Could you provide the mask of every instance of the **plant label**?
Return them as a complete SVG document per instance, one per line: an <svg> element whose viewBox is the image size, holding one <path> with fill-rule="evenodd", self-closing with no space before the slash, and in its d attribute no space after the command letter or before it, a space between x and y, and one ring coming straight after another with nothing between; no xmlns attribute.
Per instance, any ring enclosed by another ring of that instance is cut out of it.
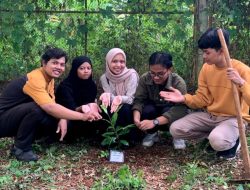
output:
<svg viewBox="0 0 250 190"><path fill-rule="evenodd" d="M124 161L124 153L122 151L110 150L110 154L109 161L112 162L116 162L123 163Z"/></svg>

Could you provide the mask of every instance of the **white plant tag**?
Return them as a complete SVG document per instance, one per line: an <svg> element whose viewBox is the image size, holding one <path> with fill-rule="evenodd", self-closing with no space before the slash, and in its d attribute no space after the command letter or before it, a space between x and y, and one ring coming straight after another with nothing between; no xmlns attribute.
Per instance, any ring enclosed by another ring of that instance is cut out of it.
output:
<svg viewBox="0 0 250 190"><path fill-rule="evenodd" d="M122 151L110 150L110 154L109 161L112 162L116 162L123 163L124 161L124 153Z"/></svg>

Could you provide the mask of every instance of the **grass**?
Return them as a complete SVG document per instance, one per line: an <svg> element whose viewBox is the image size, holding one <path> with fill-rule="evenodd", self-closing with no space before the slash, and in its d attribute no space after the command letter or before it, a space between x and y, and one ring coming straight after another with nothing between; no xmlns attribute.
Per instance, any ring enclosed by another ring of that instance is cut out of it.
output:
<svg viewBox="0 0 250 190"><path fill-rule="evenodd" d="M91 142L82 139L71 145L59 143L46 147L40 144L34 144L33 149L40 157L39 161L26 163L18 161L14 158L9 156L9 150L14 141L10 138L2 138L0 141L0 190L29 189L29 190L38 189L48 189L52 190L69 189L103 189L112 190L116 187L122 189L133 189L130 185L141 187L140 189L179 189L187 190L196 189L230 189L245 190L250 189L250 183L242 184L232 184L228 181L241 173L242 160L238 159L228 162L223 162L216 160L214 154L208 155L203 152L204 144L197 144L190 142L186 150L180 152L173 150L171 146L166 141L159 145L148 149L144 149L139 145L139 149L126 150L127 159L124 165L109 163L107 159L107 152L99 147L93 146Z"/></svg>

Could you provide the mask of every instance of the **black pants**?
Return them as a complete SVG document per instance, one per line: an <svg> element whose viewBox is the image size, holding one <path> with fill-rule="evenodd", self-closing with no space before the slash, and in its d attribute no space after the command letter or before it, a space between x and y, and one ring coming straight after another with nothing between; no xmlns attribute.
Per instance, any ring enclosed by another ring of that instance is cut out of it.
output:
<svg viewBox="0 0 250 190"><path fill-rule="evenodd" d="M57 124L57 119L56 119L49 115L45 112L34 102L27 102L29 103L24 103L16 106L6 111L0 115L0 137L10 137L15 136L15 146L25 151L31 150L33 141L36 133L37 129L41 127L46 127L48 128L41 131L45 131L48 133L52 133L53 130L55 134Z"/></svg>
<svg viewBox="0 0 250 190"><path fill-rule="evenodd" d="M160 116L165 112L169 110L171 108L168 106L157 106L153 104L149 104L145 105L142 111L141 120L141 121L147 119L152 120ZM157 132L159 130L163 130L165 131L169 129L169 126L167 125L160 125L162 126L157 126L152 129L146 130L148 131L146 132L151 134Z"/></svg>

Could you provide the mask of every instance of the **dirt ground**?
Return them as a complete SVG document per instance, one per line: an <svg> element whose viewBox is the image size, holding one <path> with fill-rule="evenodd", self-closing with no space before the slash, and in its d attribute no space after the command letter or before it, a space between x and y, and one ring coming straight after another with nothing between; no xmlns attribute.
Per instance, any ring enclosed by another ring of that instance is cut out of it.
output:
<svg viewBox="0 0 250 190"><path fill-rule="evenodd" d="M139 144L132 148L124 150L125 158L125 163L115 163L111 162L106 158L101 157L101 151L106 150L101 147L94 141L83 141L88 144L86 150L81 148L81 142L74 144L56 144L52 146L59 151L53 158L47 158L49 154L47 150L38 151L35 149L40 158L38 165L44 162L51 162L52 168L47 170L40 176L34 177L32 173L21 178L16 177L15 183L29 183L30 189L90 189L98 178L99 180L104 170L116 172L123 164L128 165L131 171L135 173L139 170L143 170L143 178L146 182L146 190L162 190L189 189L185 188L185 184L193 184L191 189L237 189L238 185L229 183L227 179L241 177L243 166L241 156L237 154L237 158L231 161L224 161L216 159L216 155L204 153L201 144L194 141L188 142L186 150L174 150L172 146L172 139L167 137L162 137L160 142L149 148L143 147ZM0 153L0 170L4 168L16 159L9 160L8 154L12 143L8 143L4 146L1 146ZM46 175L50 175L53 180L45 183L42 179ZM201 169L205 171L196 176L196 172ZM21 167L35 167L32 163L31 165L24 165ZM32 183L26 180L32 177ZM3 170L0 177L6 174ZM71 151L71 154L66 153ZM48 188L51 186L55 188ZM85 188L78 188L80 186Z"/></svg>

